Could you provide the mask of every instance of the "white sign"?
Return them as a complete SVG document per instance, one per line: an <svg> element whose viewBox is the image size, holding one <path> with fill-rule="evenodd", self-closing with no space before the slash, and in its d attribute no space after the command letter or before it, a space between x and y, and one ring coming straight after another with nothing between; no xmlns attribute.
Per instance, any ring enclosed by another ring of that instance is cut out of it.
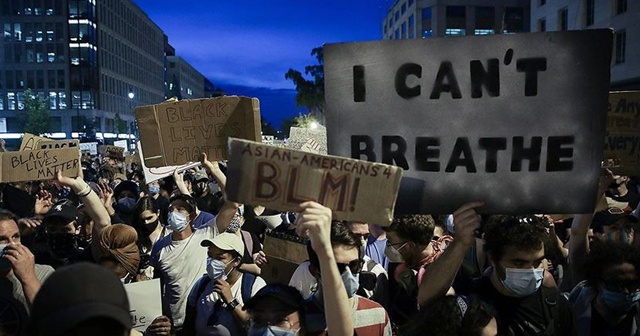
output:
<svg viewBox="0 0 640 336"><path fill-rule="evenodd" d="M158 180L168 176L172 175L177 168L179 172L182 171L199 166L200 164L199 162L191 163L179 166L153 167L150 168L145 165L143 158L142 150L140 141L138 143L138 153L143 170L145 181L147 184Z"/></svg>
<svg viewBox="0 0 640 336"><path fill-rule="evenodd" d="M121 147L125 149L125 152L128 152L129 150L127 144L127 140L117 140L119 141L114 141L114 146Z"/></svg>
<svg viewBox="0 0 640 336"><path fill-rule="evenodd" d="M155 318L162 315L161 297L160 290L160 278L146 281L132 283L124 285L128 298L130 307L130 311L132 319L133 328L141 332L145 331Z"/></svg>
<svg viewBox="0 0 640 336"><path fill-rule="evenodd" d="M96 142L91 142L87 143L81 143L79 144L80 148L80 151L83 152L88 151L90 155L97 155L98 153L98 143Z"/></svg>

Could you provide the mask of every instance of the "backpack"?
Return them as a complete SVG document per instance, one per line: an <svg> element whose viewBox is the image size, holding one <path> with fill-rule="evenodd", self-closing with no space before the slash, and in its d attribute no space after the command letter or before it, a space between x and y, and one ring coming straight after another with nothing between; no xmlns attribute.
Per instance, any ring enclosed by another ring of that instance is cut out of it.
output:
<svg viewBox="0 0 640 336"><path fill-rule="evenodd" d="M241 296L244 303L246 304L251 297L251 291L257 277L253 274L249 273L243 273L242 281L241 286ZM209 283L212 281L208 275L204 275L202 280L199 281L198 284L196 299L200 297Z"/></svg>

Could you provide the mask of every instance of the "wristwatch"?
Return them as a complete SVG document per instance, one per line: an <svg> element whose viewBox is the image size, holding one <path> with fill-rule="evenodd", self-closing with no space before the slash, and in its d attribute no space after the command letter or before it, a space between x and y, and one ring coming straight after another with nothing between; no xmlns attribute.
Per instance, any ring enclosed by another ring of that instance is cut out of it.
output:
<svg viewBox="0 0 640 336"><path fill-rule="evenodd" d="M235 309L239 304L238 300L234 298L233 300L226 304L226 310L231 311L235 310Z"/></svg>

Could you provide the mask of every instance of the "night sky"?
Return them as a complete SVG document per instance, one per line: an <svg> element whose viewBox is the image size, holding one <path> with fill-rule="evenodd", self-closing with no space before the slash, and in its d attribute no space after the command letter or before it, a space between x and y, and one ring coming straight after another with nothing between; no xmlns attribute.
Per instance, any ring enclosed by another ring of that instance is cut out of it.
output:
<svg viewBox="0 0 640 336"><path fill-rule="evenodd" d="M176 55L181 56L216 85L229 94L257 96L261 101L262 116L278 128L283 118L305 112L304 108L296 108L294 85L283 77L290 67L303 72L305 66L315 64L316 60L310 53L312 49L327 43L381 40L381 23L390 4L388 0L287 0L254 1L244 0L193 0L181 2L162 0L134 0L167 35L170 43L176 50Z"/></svg>

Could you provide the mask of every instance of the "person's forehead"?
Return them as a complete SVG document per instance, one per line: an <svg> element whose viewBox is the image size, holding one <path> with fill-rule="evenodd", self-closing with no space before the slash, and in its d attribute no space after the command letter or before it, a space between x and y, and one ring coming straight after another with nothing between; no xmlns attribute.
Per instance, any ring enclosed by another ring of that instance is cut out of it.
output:
<svg viewBox="0 0 640 336"><path fill-rule="evenodd" d="M337 263L348 263L359 258L359 252L357 248L353 246L350 246L339 244L332 246L333 251Z"/></svg>
<svg viewBox="0 0 640 336"><path fill-rule="evenodd" d="M515 246L507 246L504 250L503 256L503 260L523 260L534 261L544 257L544 247L543 243L540 243L540 247L538 249L528 250L530 249L525 250L519 249Z"/></svg>
<svg viewBox="0 0 640 336"><path fill-rule="evenodd" d="M402 240L397 233L398 232L392 231L387 231L386 234L387 239L392 243L397 243L401 241L403 241Z"/></svg>
<svg viewBox="0 0 640 336"><path fill-rule="evenodd" d="M7 236L11 236L16 233L20 231L19 230L17 223L13 220L1 220L0 223L0 235Z"/></svg>
<svg viewBox="0 0 640 336"><path fill-rule="evenodd" d="M369 232L369 229L368 224L360 222L350 222L349 225L350 229L353 233L360 234L364 234Z"/></svg>
<svg viewBox="0 0 640 336"><path fill-rule="evenodd" d="M603 278L607 280L636 280L640 283L640 279L633 264L625 262L623 263L614 265L605 270Z"/></svg>
<svg viewBox="0 0 640 336"><path fill-rule="evenodd" d="M149 217L157 214L154 213L150 210L145 210L139 215L142 217Z"/></svg>
<svg viewBox="0 0 640 336"><path fill-rule="evenodd" d="M209 255L217 256L221 256L229 252L224 250L223 250L212 244L213 245L208 246L208 251Z"/></svg>

